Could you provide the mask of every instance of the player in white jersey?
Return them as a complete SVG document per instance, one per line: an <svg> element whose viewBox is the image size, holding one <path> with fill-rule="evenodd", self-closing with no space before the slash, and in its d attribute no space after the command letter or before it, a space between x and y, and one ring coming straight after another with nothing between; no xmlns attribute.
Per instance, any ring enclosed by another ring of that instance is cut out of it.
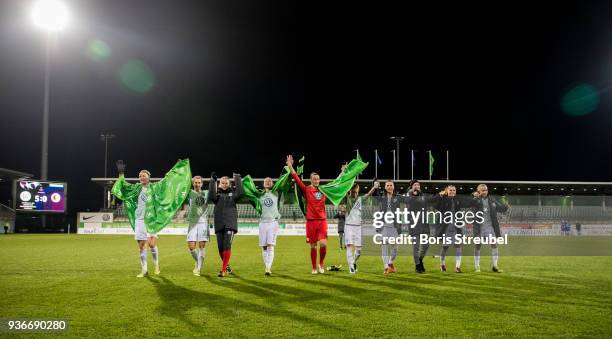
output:
<svg viewBox="0 0 612 339"><path fill-rule="evenodd" d="M160 272L159 261L159 254L157 244L158 235L155 233L148 233L145 221L145 212L150 180L150 172L147 170L141 170L139 173L139 180L142 188L139 194L135 215L135 240L137 240L140 252L141 268L142 268L141 273L136 277L143 277L147 275L147 260L145 244L147 244L151 253L155 266L154 273L159 276Z"/></svg>
<svg viewBox="0 0 612 339"><path fill-rule="evenodd" d="M379 187L379 183L376 181L370 191L362 197L359 197L359 185L355 184L345 199L347 208L350 209L346 218L344 230L345 243L347 254L347 258L349 269L349 273L354 274L357 270L357 261L361 255L362 241L361 225L362 219L361 211L362 211L363 200L371 195Z"/></svg>
<svg viewBox="0 0 612 339"><path fill-rule="evenodd" d="M279 227L278 220L280 219L281 215L278 209L278 196L272 191L273 181L269 176L264 179L264 187L265 193L259 198L262 210L260 218L259 231L259 246L262 247L262 254L265 267L265 275L271 275L271 267L273 262L275 245Z"/></svg>
<svg viewBox="0 0 612 339"><path fill-rule="evenodd" d="M188 196L188 201L189 205L188 216L189 228L187 234L187 240L188 248L196 264L192 274L199 277L205 255L205 248L206 244L209 240L208 215L208 206L207 201L208 195L208 191L202 189L203 181L201 176L194 176L192 179L193 190L191 190ZM196 244L199 247L196 250Z"/></svg>

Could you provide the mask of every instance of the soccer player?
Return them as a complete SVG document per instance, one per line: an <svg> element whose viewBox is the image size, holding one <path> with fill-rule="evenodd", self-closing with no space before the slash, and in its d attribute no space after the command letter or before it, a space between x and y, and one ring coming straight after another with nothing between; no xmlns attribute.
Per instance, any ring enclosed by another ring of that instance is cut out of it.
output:
<svg viewBox="0 0 612 339"><path fill-rule="evenodd" d="M405 197L399 195L395 193L394 181L388 179L385 184L384 191L385 191L383 195L374 197L379 201L379 211L386 212L391 212L395 213L396 210L400 208L400 204L405 202ZM384 274L395 273L396 271L393 263L398 254L398 245L396 244L391 245L383 244L381 246L382 257L384 265ZM400 225L395 220L393 224L385 223L381 229L377 229L377 232L382 232L383 239L398 237ZM389 252L389 246L391 247Z"/></svg>
<svg viewBox="0 0 612 339"><path fill-rule="evenodd" d="M278 209L278 197L272 190L274 184L272 178L266 177L264 180L264 187L265 193L259 198L261 207L261 213L259 227L259 246L262 247L262 253L265 269L265 276L271 276L271 269L274 257L274 249L279 227L278 220L280 219L281 215Z"/></svg>
<svg viewBox="0 0 612 339"><path fill-rule="evenodd" d="M457 227L454 218L456 212L463 208L475 207L474 201L476 200L470 198L466 199L462 199L456 195L456 187L453 185L448 185L439 195L434 201L434 207L444 215L447 211L453 213L453 221L449 223L440 222L440 228L437 232L436 237L451 237L455 250L455 273L462 273L461 268L461 264L462 248L460 243L454 238L458 234L463 234L463 227ZM440 254L440 269L442 272L446 272L446 255L450 245L443 245Z"/></svg>
<svg viewBox="0 0 612 339"><path fill-rule="evenodd" d="M340 204L338 208L338 211L334 217L334 219L338 219L338 229L339 241L340 249L343 250L345 245L344 238L344 231L346 219L346 205L344 204Z"/></svg>
<svg viewBox="0 0 612 339"><path fill-rule="evenodd" d="M362 213L363 200L371 196L373 192L379 188L379 183L376 181L370 191L362 197L359 197L359 192L360 188L358 184L355 184L345 199L349 210L348 216L346 217L345 234L345 241L347 254L347 258L349 269L349 273L353 274L357 272L357 261L361 255L362 241L362 231L361 227L362 219L361 211Z"/></svg>
<svg viewBox="0 0 612 339"><path fill-rule="evenodd" d="M293 178L305 197L307 206L306 217L306 240L310 247L310 253L312 268L312 274L325 273L324 262L326 254L328 225L325 207L326 196L319 190L320 178L316 172L311 172L310 177L311 185L306 186L299 177L293 167L294 161L292 155L288 155L286 163L290 170ZM317 272L317 245L319 245L319 263Z"/></svg>
<svg viewBox="0 0 612 339"><path fill-rule="evenodd" d="M150 183L150 172L146 170L139 171L139 184L128 184L122 174L112 188L112 192L115 196L123 201L131 224L134 231L140 254L141 272L137 277L142 278L148 274L147 255L145 244L149 247L154 262L156 275L160 275L159 254L157 245L158 231L165 227L183 203L188 194L191 177L188 159L178 161L162 180L156 183Z"/></svg>
<svg viewBox="0 0 612 339"><path fill-rule="evenodd" d="M487 185L483 184L477 185L477 191L473 193L476 200L475 205L475 212L482 211L484 219L482 223L474 223L474 236L479 237L487 237L491 235L495 237L500 237L501 235L497 213L505 213L508 209L508 205L502 203L488 194L488 190ZM492 271L498 273L502 272L498 267L499 252L497 244L491 244L492 264ZM480 258L481 244L475 244L474 260L476 272L480 272Z"/></svg>
<svg viewBox="0 0 612 339"><path fill-rule="evenodd" d="M188 248L196 264L192 274L199 277L201 270L205 255L205 248L206 244L209 240L208 215L208 191L202 189L203 181L201 176L194 176L192 179L193 188L190 192L188 197L189 205L188 216L189 228L187 234L187 240ZM196 244L199 247L196 250Z"/></svg>
<svg viewBox="0 0 612 339"><path fill-rule="evenodd" d="M244 191L240 174L233 174L235 187L230 187L229 177L225 176L221 177L219 181L219 186L217 189L217 178L214 172L211 175L208 194L210 202L215 203L214 212L214 225L217 241L219 254L222 261L222 268L218 276L221 277L227 277L231 270L229 263L231 256L231 247L234 235L238 230L238 215L236 205L238 200L244 195Z"/></svg>
<svg viewBox="0 0 612 339"><path fill-rule="evenodd" d="M421 234L430 234L430 227L427 219L425 217L424 222L419 218L414 225L410 225L410 235L416 238L417 242L413 242L413 257L415 265L415 271L418 273L424 273L425 269L423 259L429 247L429 244L421 244L419 240ZM416 213L427 213L434 196L422 192L419 181L413 179L410 183L410 188L406 196L406 202L408 211Z"/></svg>

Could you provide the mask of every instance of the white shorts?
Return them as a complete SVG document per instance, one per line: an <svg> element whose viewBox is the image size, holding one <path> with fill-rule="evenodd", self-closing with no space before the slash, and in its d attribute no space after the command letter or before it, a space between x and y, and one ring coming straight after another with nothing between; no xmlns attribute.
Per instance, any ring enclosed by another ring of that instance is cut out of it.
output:
<svg viewBox="0 0 612 339"><path fill-rule="evenodd" d="M135 220L135 230L134 228L135 236L135 240L148 240L148 237L151 237L158 238L158 237L157 233L148 233L146 229L146 224L145 226L144 220L137 220L139 219Z"/></svg>
<svg viewBox="0 0 612 339"><path fill-rule="evenodd" d="M351 245L359 247L363 246L362 245L362 233L361 226L349 225L345 225L344 231L345 235L345 245Z"/></svg>
<svg viewBox="0 0 612 339"><path fill-rule="evenodd" d="M187 241L190 242L198 242L209 241L209 233L208 224L206 223L197 223L189 228L188 230L187 237Z"/></svg>
<svg viewBox="0 0 612 339"><path fill-rule="evenodd" d="M135 230L134 228L135 236L135 240L147 240L147 235L148 235L144 221L145 220L137 220L139 219L135 220Z"/></svg>
<svg viewBox="0 0 612 339"><path fill-rule="evenodd" d="M277 221L271 221L267 222L260 222L259 227L259 246L261 247L269 245L276 245L276 240L279 226Z"/></svg>

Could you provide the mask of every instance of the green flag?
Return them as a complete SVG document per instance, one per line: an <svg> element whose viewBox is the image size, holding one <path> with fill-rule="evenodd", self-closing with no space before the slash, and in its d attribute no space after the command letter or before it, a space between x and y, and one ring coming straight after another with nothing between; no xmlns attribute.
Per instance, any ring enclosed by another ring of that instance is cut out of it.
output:
<svg viewBox="0 0 612 339"><path fill-rule="evenodd" d="M253 206L256 210L259 215L261 215L262 210L260 202L260 198L265 192L265 191L258 189L250 175L248 175L243 178L242 183L244 190L245 196ZM285 193L291 188L291 177L289 168L286 165L283 170L284 172L274 184L270 191L274 192Z"/></svg>
<svg viewBox="0 0 612 339"><path fill-rule="evenodd" d="M433 175L433 170L434 158L433 158L431 150L427 152L429 152L429 177L431 181L432 173Z"/></svg>
<svg viewBox="0 0 612 339"><path fill-rule="evenodd" d="M336 206L338 206L353 186L357 176L368 166L368 164L359 159L353 159L336 179L329 183L319 186L319 189L326 197L330 201Z"/></svg>
<svg viewBox="0 0 612 339"><path fill-rule="evenodd" d="M295 182L293 184L294 188L294 192L295 202L297 203L304 215L306 215L306 203L303 195L299 188ZM298 161L298 163L296 169L296 173L300 178L303 182L303 171L305 158L303 155Z"/></svg>
<svg viewBox="0 0 612 339"><path fill-rule="evenodd" d="M190 190L191 184L191 174L189 160L186 159L178 161L175 165L165 176L160 182L150 183L147 192L147 198L145 206L145 224L149 233L156 233L163 229L170 221L175 214L182 205ZM138 202L138 198L142 188L141 184L128 184L122 174L112 188L112 193L118 198L124 201L124 205L128 213L128 217L133 230L135 226L135 213Z"/></svg>

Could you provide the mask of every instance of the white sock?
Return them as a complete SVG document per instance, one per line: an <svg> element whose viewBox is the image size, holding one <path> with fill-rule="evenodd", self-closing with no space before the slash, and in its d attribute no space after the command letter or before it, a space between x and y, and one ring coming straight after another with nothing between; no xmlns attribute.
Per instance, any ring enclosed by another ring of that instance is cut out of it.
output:
<svg viewBox="0 0 612 339"><path fill-rule="evenodd" d="M474 253L474 263L477 268L480 266L480 248L475 248Z"/></svg>
<svg viewBox="0 0 612 339"><path fill-rule="evenodd" d="M147 254L146 249L142 249L141 251L140 249L140 260L142 272L146 272L148 271L147 266Z"/></svg>
<svg viewBox="0 0 612 339"><path fill-rule="evenodd" d="M157 267L159 264L159 259L158 250L157 246L151 248L150 249L152 256L154 262Z"/></svg>
<svg viewBox="0 0 612 339"><path fill-rule="evenodd" d="M268 259L267 268L270 269L272 265L274 257L274 246L269 246L268 249Z"/></svg>
<svg viewBox="0 0 612 339"><path fill-rule="evenodd" d="M497 267L498 263L499 254L497 246L496 248L492 248L491 253L492 251L492 256L493 266L496 267Z"/></svg>
<svg viewBox="0 0 612 339"><path fill-rule="evenodd" d="M190 249L190 253L194 260L195 261L197 262L198 258L198 255L196 249Z"/></svg>
<svg viewBox="0 0 612 339"><path fill-rule="evenodd" d="M461 265L461 261L462 249L460 248L455 248L455 255L456 263L456 267L460 267Z"/></svg>
<svg viewBox="0 0 612 339"><path fill-rule="evenodd" d="M448 246L443 246L441 250L440 257L440 263L441 265L445 265L446 264L445 260L446 258L446 254L448 250Z"/></svg>
<svg viewBox="0 0 612 339"><path fill-rule="evenodd" d="M383 244L382 246L381 244L382 257L385 269L386 267L387 269L389 262L388 249L388 245Z"/></svg>
<svg viewBox="0 0 612 339"><path fill-rule="evenodd" d="M348 247L346 249L347 260L349 267L352 267L354 262L354 259L353 252L352 248Z"/></svg>
<svg viewBox="0 0 612 339"><path fill-rule="evenodd" d="M265 250L263 246L262 249L262 256L264 264L267 269L268 266L268 252L266 248Z"/></svg>
<svg viewBox="0 0 612 339"><path fill-rule="evenodd" d="M354 264L357 262L361 255L361 248L357 248L355 251Z"/></svg>
<svg viewBox="0 0 612 339"><path fill-rule="evenodd" d="M205 254L205 248L199 248L198 252L197 261L197 269L200 270L201 270Z"/></svg>
<svg viewBox="0 0 612 339"><path fill-rule="evenodd" d="M398 249L397 245L393 245L391 249L391 257L389 261L390 264L392 264L396 258L397 257Z"/></svg>

